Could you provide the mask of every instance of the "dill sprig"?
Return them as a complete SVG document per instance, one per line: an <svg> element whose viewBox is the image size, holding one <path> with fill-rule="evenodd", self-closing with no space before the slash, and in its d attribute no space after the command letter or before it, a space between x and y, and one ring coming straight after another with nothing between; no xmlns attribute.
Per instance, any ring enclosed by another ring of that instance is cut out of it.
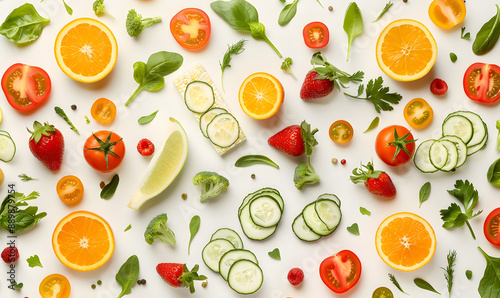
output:
<svg viewBox="0 0 500 298"><path fill-rule="evenodd" d="M22 180L20 181L26 182L32 180L38 180L37 178L33 178L24 173L18 175L18 177Z"/></svg>
<svg viewBox="0 0 500 298"><path fill-rule="evenodd" d="M405 293L396 279L394 275L389 273L388 275L392 283L403 293L407 295L409 295L406 292Z"/></svg>
<svg viewBox="0 0 500 298"><path fill-rule="evenodd" d="M447 286L450 297L451 297L451 291L453 283L453 277L454 271L453 267L456 259L456 254L457 254L455 250L450 250L447 256L447 258L448 264L446 268L440 267L445 271L444 274L445 278L447 282Z"/></svg>
<svg viewBox="0 0 500 298"><path fill-rule="evenodd" d="M222 62L219 62L222 71L221 76L221 82L222 88L224 92L223 76L225 68L230 67L231 67L230 63L233 55L237 55L243 52L244 50L244 44L247 40L243 39L232 45L228 46L228 48L224 55Z"/></svg>

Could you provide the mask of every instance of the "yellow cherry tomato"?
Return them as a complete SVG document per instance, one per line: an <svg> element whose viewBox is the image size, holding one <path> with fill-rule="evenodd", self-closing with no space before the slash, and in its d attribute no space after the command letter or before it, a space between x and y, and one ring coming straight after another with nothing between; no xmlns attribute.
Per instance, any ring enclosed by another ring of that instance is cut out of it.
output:
<svg viewBox="0 0 500 298"><path fill-rule="evenodd" d="M71 287L69 282L67 278L60 274L51 274L43 279L39 287L39 292L42 298L68 298L71 291Z"/></svg>
<svg viewBox="0 0 500 298"><path fill-rule="evenodd" d="M81 180L77 177L72 175L68 175L61 178L58 182L56 188L58 195L63 202L67 204L72 204L76 203L81 200L84 192L84 188Z"/></svg>
<svg viewBox="0 0 500 298"><path fill-rule="evenodd" d="M350 123L344 120L337 120L330 126L329 133L331 140L337 143L344 143L348 142L352 139L353 135L353 129Z"/></svg>
<svg viewBox="0 0 500 298"><path fill-rule="evenodd" d="M404 111L404 117L408 124L414 128L423 128L430 124L432 120L433 116L433 111L429 104L425 100L421 98L415 98L406 104Z"/></svg>
<svg viewBox="0 0 500 298"><path fill-rule="evenodd" d="M107 124L111 123L114 119L116 115L116 107L114 103L110 100L105 98L100 98L94 102L91 108L91 114L93 118L97 121L102 124Z"/></svg>
<svg viewBox="0 0 500 298"><path fill-rule="evenodd" d="M462 22L466 15L466 7L463 0L434 0L430 5L428 10L429 16L433 23L437 26L443 29L449 29Z"/></svg>

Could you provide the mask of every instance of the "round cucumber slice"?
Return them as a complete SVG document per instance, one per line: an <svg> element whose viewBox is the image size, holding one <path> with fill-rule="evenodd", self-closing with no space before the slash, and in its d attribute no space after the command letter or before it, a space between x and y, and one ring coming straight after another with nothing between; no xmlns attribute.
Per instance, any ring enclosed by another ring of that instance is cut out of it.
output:
<svg viewBox="0 0 500 298"><path fill-rule="evenodd" d="M415 166L422 172L427 173L432 173L437 171L438 169L431 163L430 158L430 149L431 145L436 141L434 139L430 139L423 142L418 146L413 158Z"/></svg>
<svg viewBox="0 0 500 298"><path fill-rule="evenodd" d="M438 141L434 141L430 147L429 153L429 157L432 164L432 165L438 169L442 169L445 165L447 163L448 157L448 152L447 148L442 142Z"/></svg>
<svg viewBox="0 0 500 298"><path fill-rule="evenodd" d="M222 257L219 264L219 272L222 277L227 281L228 276L230 268L236 261L245 259L253 262L258 265L258 261L254 253L250 251L241 249L234 249L225 253Z"/></svg>
<svg viewBox="0 0 500 298"><path fill-rule="evenodd" d="M456 136L463 140L467 144L473 138L474 132L473 125L471 121L466 117L458 114L447 117L443 123L442 128L443 136L451 135Z"/></svg>
<svg viewBox="0 0 500 298"><path fill-rule="evenodd" d="M7 162L11 161L14 157L16 152L16 147L14 142L10 136L6 131L1 131L0 136L0 160Z"/></svg>
<svg viewBox="0 0 500 298"><path fill-rule="evenodd" d="M242 249L243 247L243 243L238 233L231 229L227 228L220 228L211 236L211 240L218 239L224 239L230 241L236 249Z"/></svg>
<svg viewBox="0 0 500 298"><path fill-rule="evenodd" d="M301 240L309 242L315 241L321 238L322 236L315 233L306 225L304 221L303 215L301 212L295 219L292 224L292 229L295 235Z"/></svg>
<svg viewBox="0 0 500 298"><path fill-rule="evenodd" d="M272 227L277 225L281 219L282 211L277 201L271 197L265 196L252 200L249 204L249 210L252 221L257 225L264 228Z"/></svg>
<svg viewBox="0 0 500 298"><path fill-rule="evenodd" d="M237 141L239 137L239 123L233 115L229 113L222 113L215 116L212 120L207 126L207 135L211 142L216 145L222 148L229 147Z"/></svg>
<svg viewBox="0 0 500 298"><path fill-rule="evenodd" d="M204 262L209 268L215 272L219 272L219 263L221 258L226 252L235 248L230 241L223 239L216 239L211 241L203 248L202 253L202 258Z"/></svg>
<svg viewBox="0 0 500 298"><path fill-rule="evenodd" d="M215 102L215 98L212 86L210 86L207 82L201 81L191 81L186 87L184 95L185 103L188 109L196 113L204 113L212 107Z"/></svg>
<svg viewBox="0 0 500 298"><path fill-rule="evenodd" d="M207 111L200 116L199 126L202 133L207 139L208 137L206 130L208 125L215 116L222 113L226 113L229 112L225 109L216 107L217 108L212 108Z"/></svg>
<svg viewBox="0 0 500 298"><path fill-rule="evenodd" d="M243 294L250 294L256 292L261 286L263 282L263 274L261 269L258 265L251 261L247 260L238 260L231 265L228 275L228 283L231 288L238 293Z"/></svg>

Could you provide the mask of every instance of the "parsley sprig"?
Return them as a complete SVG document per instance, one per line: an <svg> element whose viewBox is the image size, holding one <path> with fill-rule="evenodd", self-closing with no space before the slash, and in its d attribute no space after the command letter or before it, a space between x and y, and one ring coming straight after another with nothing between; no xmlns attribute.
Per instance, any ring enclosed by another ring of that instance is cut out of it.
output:
<svg viewBox="0 0 500 298"><path fill-rule="evenodd" d="M361 96L365 90L364 84L361 84L358 89L358 94L354 96L350 94L344 93L346 96L357 99L367 100L373 103L375 109L379 114L381 111L389 111L393 110L392 104L398 104L402 98L402 96L396 92L389 93L389 87L383 87L383 79L381 76L375 79L371 79L366 86L366 97L361 97Z"/></svg>

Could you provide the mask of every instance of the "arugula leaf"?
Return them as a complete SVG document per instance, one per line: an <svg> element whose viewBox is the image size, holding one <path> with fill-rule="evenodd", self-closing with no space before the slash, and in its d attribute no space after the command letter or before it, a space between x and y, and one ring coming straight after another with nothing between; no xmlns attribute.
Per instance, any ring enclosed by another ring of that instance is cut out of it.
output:
<svg viewBox="0 0 500 298"><path fill-rule="evenodd" d="M348 7L346 11L344 19L343 28L346 33L348 37L348 43L347 62L349 59L351 46L354 39L358 36L363 32L363 21L361 12L356 2L351 2Z"/></svg>
<svg viewBox="0 0 500 298"><path fill-rule="evenodd" d="M478 291L481 297L482 298L493 298L500 297L500 258L491 257L487 254L479 247L478 248L483 255L486 261L486 267L482 278L479 283Z"/></svg>
<svg viewBox="0 0 500 298"><path fill-rule="evenodd" d="M278 248L276 248L272 251L268 252L268 255L272 258L277 260L281 260L280 252Z"/></svg>
<svg viewBox="0 0 500 298"><path fill-rule="evenodd" d="M139 260L136 255L132 255L132 256L128 258L126 262L121 266L115 277L116 281L122 286L122 290L118 297L119 298L123 296L131 293L131 289L136 282L139 275Z"/></svg>
<svg viewBox="0 0 500 298"><path fill-rule="evenodd" d="M242 53L244 50L244 43L248 40L242 39L236 43L232 45L228 45L228 48L225 53L222 62L219 62L221 69L221 82L222 88L224 92L224 81L223 79L224 71L227 67L231 67L230 63L233 55L237 55Z"/></svg>
<svg viewBox="0 0 500 298"><path fill-rule="evenodd" d="M419 194L419 207L420 207L422 203L426 201L429 197L430 196L431 186L430 182L426 182L420 189Z"/></svg>
<svg viewBox="0 0 500 298"><path fill-rule="evenodd" d="M365 208L364 207L360 207L360 213L363 215L369 215L367 216L371 215L371 212Z"/></svg>
<svg viewBox="0 0 500 298"><path fill-rule="evenodd" d="M38 266L42 268L43 268L43 266L40 260L38 255L33 255L35 256L30 256L27 260L29 267L34 268L32 267Z"/></svg>
<svg viewBox="0 0 500 298"><path fill-rule="evenodd" d="M377 21L382 18L382 17L392 6L393 4L390 0L385 6L377 18L373 21L372 22L372 23Z"/></svg>
<svg viewBox="0 0 500 298"><path fill-rule="evenodd" d="M436 291L432 285L426 281L420 278L415 278L414 281L415 285L416 285L420 288L425 290L433 292L437 294L441 295L440 293Z"/></svg>
<svg viewBox="0 0 500 298"><path fill-rule="evenodd" d="M115 174L110 182L106 185L104 187L101 191L100 196L103 199L109 200L114 194L115 193L119 183L119 178L118 174Z"/></svg>
<svg viewBox="0 0 500 298"><path fill-rule="evenodd" d="M140 117L138 120L138 123L142 125L149 123L155 118L159 110L156 110L156 111L149 115Z"/></svg>
<svg viewBox="0 0 500 298"><path fill-rule="evenodd" d="M380 119L378 116L374 118L367 129L362 133L364 133L368 132L376 128L379 124Z"/></svg>
<svg viewBox="0 0 500 298"><path fill-rule="evenodd" d="M200 217L197 215L196 215L192 217L192 218L189 225L190 233L190 238L188 246L188 256L190 253L190 246L192 241L194 237L197 233L199 229L200 225Z"/></svg>
<svg viewBox="0 0 500 298"><path fill-rule="evenodd" d="M269 158L263 155L246 155L241 157L235 162L235 166L238 167L247 167L256 164L264 164L272 166L278 169L279 169L279 166L273 161Z"/></svg>
<svg viewBox="0 0 500 298"><path fill-rule="evenodd" d="M357 223L353 223L351 226L347 227L347 230L351 233L359 236L360 235L359 228L358 224Z"/></svg>
<svg viewBox="0 0 500 298"><path fill-rule="evenodd" d="M125 228L124 232L125 232L131 229L132 227L132 225L130 224Z"/></svg>
<svg viewBox="0 0 500 298"><path fill-rule="evenodd" d="M25 182L33 180L38 180L37 178L33 178L24 173L20 174L18 176L21 180L21 181Z"/></svg>
<svg viewBox="0 0 500 298"><path fill-rule="evenodd" d="M358 93L356 96L348 94L344 92L345 95L349 97L358 99L367 100L373 103L376 111L380 114L381 110L385 111L389 111L393 110L392 104L398 104L402 98L402 96L396 92L392 93L389 93L389 87L383 87L383 79L381 76L373 80L372 78L369 82L366 87L366 97L361 97L364 91L364 84L360 85L358 89Z"/></svg>
<svg viewBox="0 0 500 298"><path fill-rule="evenodd" d="M406 292L405 293L396 279L394 275L389 273L389 275L388 273L389 278L394 285L403 293L409 295Z"/></svg>
<svg viewBox="0 0 500 298"><path fill-rule="evenodd" d="M461 30L461 39L464 39L469 40L470 38L470 32L465 33L465 31L466 27L462 27Z"/></svg>
<svg viewBox="0 0 500 298"><path fill-rule="evenodd" d="M451 291L453 283L453 277L454 271L453 267L456 259L456 254L457 254L455 250L449 251L449 252L447 256L448 266L445 268L441 267L445 272L445 278L447 282L447 286L450 297L451 297Z"/></svg>
<svg viewBox="0 0 500 298"><path fill-rule="evenodd" d="M25 209L21 209L20 207L25 207L29 204L25 201L37 199L40 193L34 191L26 196L22 193L16 193L7 195L3 201L0 210L0 225L12 234L31 228L48 214L45 212L38 213L38 207L34 206L30 206Z"/></svg>

